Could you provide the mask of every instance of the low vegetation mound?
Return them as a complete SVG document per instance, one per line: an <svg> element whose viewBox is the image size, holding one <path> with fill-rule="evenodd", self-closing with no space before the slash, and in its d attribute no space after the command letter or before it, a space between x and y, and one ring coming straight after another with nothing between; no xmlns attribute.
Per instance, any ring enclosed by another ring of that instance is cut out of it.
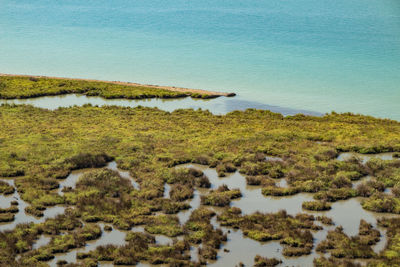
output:
<svg viewBox="0 0 400 267"><path fill-rule="evenodd" d="M239 189L229 189L227 185L223 185L221 186L215 190L211 190L207 195L202 195L201 198L201 203L204 205L217 206L221 207L228 206L230 203L232 199L236 199L241 197L242 195Z"/></svg>
<svg viewBox="0 0 400 267"><path fill-rule="evenodd" d="M313 247L313 237L310 231L311 229L316 230L321 228L314 224L315 219L312 215L300 214L295 217L288 215L284 210L277 213L261 214L263 213L256 213L249 215L242 215L240 209L236 208L226 209L221 215L218 216L218 220L222 226L227 226L243 230L243 234L255 240L265 242L273 240L279 240L284 246L283 255L288 256L298 256L310 254Z"/></svg>
<svg viewBox="0 0 400 267"><path fill-rule="evenodd" d="M303 202L302 207L304 209L314 211L324 211L332 209L330 204L326 202L316 201L305 201L307 202Z"/></svg>
<svg viewBox="0 0 400 267"><path fill-rule="evenodd" d="M326 253L328 250L332 256L338 258L344 258L353 259L362 258L362 259L375 257L376 255L371 246L376 244L380 239L380 232L372 227L373 226L361 219L359 230L359 234L354 237L350 237L346 235L341 227L337 227L334 231L329 231L326 240L323 241L317 246L316 251Z"/></svg>

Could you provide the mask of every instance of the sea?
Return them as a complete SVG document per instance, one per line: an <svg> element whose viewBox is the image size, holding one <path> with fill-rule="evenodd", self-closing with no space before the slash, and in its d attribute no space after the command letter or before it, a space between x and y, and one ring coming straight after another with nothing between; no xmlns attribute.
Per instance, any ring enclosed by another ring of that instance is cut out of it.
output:
<svg viewBox="0 0 400 267"><path fill-rule="evenodd" d="M400 0L180 0L81 0L0 0L0 73L40 75L120 81L204 89L237 93L237 99L258 107L264 105L321 113L335 112L350 112L400 120Z"/></svg>

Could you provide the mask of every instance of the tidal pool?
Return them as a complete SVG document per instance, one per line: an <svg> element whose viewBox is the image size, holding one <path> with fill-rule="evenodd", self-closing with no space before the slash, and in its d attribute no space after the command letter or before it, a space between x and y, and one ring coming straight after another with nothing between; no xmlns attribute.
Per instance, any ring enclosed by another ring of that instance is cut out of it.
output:
<svg viewBox="0 0 400 267"><path fill-rule="evenodd" d="M331 218L335 224L334 226L328 226L317 223L324 228L319 231L313 231L314 241L314 246L312 254L300 257L285 257L281 255L282 247L277 241L262 243L251 239L244 236L241 230L234 230L219 226L215 216L212 220L214 227L222 228L224 232L228 234L228 240L220 249L218 255L218 260L209 265L214 266L233 266L241 262L249 266L253 265L254 257L258 254L265 257L274 257L282 260L282 266L312 266L313 259L321 255L315 251L317 245L326 238L328 231L335 229L338 226L342 226L344 233L350 236L354 236L358 234L360 220L362 219L370 223L381 232L381 239L377 244L373 246L374 251L378 253L385 248L387 240L384 229L377 226L377 219L384 217L393 217L398 215L384 214L371 212L363 209L361 205L362 198L353 198L332 203L332 210L321 212L313 212L302 209L302 202L314 200L312 194L301 193L292 196L282 197L275 197L263 196L261 192L261 187L257 186L247 186L245 177L238 172L220 178L217 174L216 170L203 165L195 164L185 164L177 166L179 168L193 168L202 170L209 179L211 185L211 189L215 189L221 185L226 184L230 189L239 188L242 193L242 197L231 202L231 206L241 208L243 214L250 214L258 211L264 213L274 213L285 208L288 214L295 215L298 213L305 213L320 216L324 215ZM195 196L190 202L192 206L191 210L196 209L200 206L200 202L194 199L198 198L198 195L205 194L208 190L203 189L195 190ZM276 184L287 186L284 179L279 179ZM188 211L183 211L178 214L178 216L186 215ZM213 208L218 215L219 208ZM364 178L363 183L368 178ZM229 252L224 251L225 248Z"/></svg>
<svg viewBox="0 0 400 267"><path fill-rule="evenodd" d="M313 259L323 254L316 253L315 248L317 244L326 238L327 232L326 230L317 231L313 231L314 241L314 246L312 254L301 257L294 257L288 258L281 255L283 248L278 241L263 242L259 242L245 236L241 230L234 230L220 226L215 217L212 220L212 224L216 227L221 228L228 236L228 240L221 248L218 253L217 261L210 264L210 266L234 266L241 262L245 264L245 266L254 266L254 256L259 255L271 258L276 258L282 260L282 264L278 266L312 266ZM328 231L335 228L330 226L326 228Z"/></svg>
<svg viewBox="0 0 400 267"><path fill-rule="evenodd" d="M78 253L86 253L95 250L97 247L107 245L114 245L121 246L126 243L125 239L127 234L130 232L139 232L144 233L145 231L143 226L134 227L129 231L123 231L113 228L112 231L104 231L105 224L101 223L100 226L102 230L102 235L98 239L91 241L87 242L85 246L81 248L73 249L66 253L61 253L54 256L56 257L47 263L52 267L57 267L57 262L60 260L65 260L69 263L75 263L79 261L76 257ZM156 240L156 244L161 245L168 245L173 243L173 239L166 236L160 235L153 235ZM101 266L113 266L112 262L103 262L98 265ZM145 264L142 266L154 266L149 264Z"/></svg>
<svg viewBox="0 0 400 267"><path fill-rule="evenodd" d="M171 186L167 183L165 183L164 187L163 198L167 198L168 199L170 198L170 194Z"/></svg>
<svg viewBox="0 0 400 267"><path fill-rule="evenodd" d="M12 194L6 196L0 195L0 204L2 208L7 208L11 205L11 201L18 201L18 207L19 211L15 215L14 221L10 222L0 223L0 231L10 230L14 229L16 225L23 223L28 223L32 222L35 223L39 223L43 222L48 218L53 218L59 214L63 214L66 208L67 207L61 206L56 206L47 208L44 212L44 216L38 218L31 215L25 213L25 207L29 206L26 202L22 200L17 190ZM4 181L8 183L15 188L14 179L0 179L0 180Z"/></svg>
<svg viewBox="0 0 400 267"><path fill-rule="evenodd" d="M51 238L50 236L42 235L41 235L39 239L36 240L32 247L33 251L35 249L37 249L48 244L49 244L50 240L51 242Z"/></svg>
<svg viewBox="0 0 400 267"><path fill-rule="evenodd" d="M65 194L62 192L64 187L69 187L74 189L76 186L76 184L81 176L85 173L89 171L96 170L94 169L79 169L81 170L76 170L71 172L65 179L59 182L60 188L59 186L58 193L61 195ZM122 177L129 180L134 188L138 190L140 189L140 185L133 179L129 173L129 171L125 171L118 169L117 165L118 164L114 161L107 163L106 168L107 168L114 171L117 171L121 177Z"/></svg>
<svg viewBox="0 0 400 267"><path fill-rule="evenodd" d="M324 215L333 219L335 226L328 226L315 222L324 229L317 231L312 231L314 238L314 246L311 254L300 257L283 257L282 252L283 248L278 241L264 242L259 242L244 236L241 230L235 230L225 227L221 227L215 215L210 223L216 228L220 228L227 234L228 240L219 248L217 261L211 262L209 266L234 266L240 262L248 266L252 265L257 254L265 257L281 259L283 263L279 266L312 266L313 259L322 255L314 251L317 245L326 238L328 232L338 226L342 226L345 233L350 236L357 235L360 221L362 219L370 223L381 232L381 240L372 248L378 253L384 249L387 241L384 229L377 227L377 218L398 216L387 214L380 214L364 210L361 205L362 198L352 198L348 200L333 202L331 210L322 212L314 212L301 209L303 201L313 201L313 194L302 193L285 197L272 197L263 195L260 186L248 186L245 177L237 171L224 177L218 177L216 169L197 164L182 164L176 168L193 168L201 170L208 177L211 184L211 189L195 188L193 198L187 201L191 205L190 209L181 211L177 215L181 224L185 224L194 210L201 206L201 195L207 194L209 190L215 189L224 184L231 189L239 188L243 197L231 201L231 206L240 208L244 214L250 214L258 211L264 213L274 213L284 209L289 214L305 213L317 216ZM76 257L77 253L95 250L98 246L110 244L119 245L125 244L125 238L128 231L121 231L114 228L111 232L104 231L104 224L100 224L102 230L102 235L99 239L88 242L85 247L75 249L63 254L57 254L54 259L48 262L52 266L57 266L57 261L64 260L73 263L79 261ZM9 206L8 203L14 200L18 200L20 211L16 214L14 222L0 225L0 230L11 230L19 223L32 221L38 223L64 212L65 207L55 206L46 210L44 218L38 218L25 214L24 209L27 205L20 197L17 191L7 196L0 195L0 205L5 208ZM76 183L83 174L91 169L73 171L67 178L60 183L59 193L62 194L61 190L65 187L75 187ZM117 171L121 176L130 180L135 189L140 190L140 185L134 181L127 171L122 171L117 168L117 164L113 161L105 167ZM174 239L161 235L153 235L156 239L156 244L161 245L173 244ZM33 248L36 249L48 243L51 238L43 235L34 243ZM198 246L191 246L190 253L192 261L198 261ZM285 178L276 180L277 186L288 187L287 182ZM169 198L170 185L164 184L164 198ZM143 225L131 229L130 231L145 232ZM112 266L111 262L100 262L98 266ZM367 181L371 177L367 176L356 182L355 184ZM13 186L15 182L11 179L1 179ZM148 263L143 262L137 266L154 266ZM222 209L211 207L218 215ZM388 155L383 156L390 159ZM177 238L182 239L183 235Z"/></svg>
<svg viewBox="0 0 400 267"><path fill-rule="evenodd" d="M113 162L107 163L109 164L105 167L111 170L117 171L121 177L129 180L134 188L138 190L140 190L140 186L134 179L130 174L129 171L124 171L120 169L117 167L117 163L115 161L111 161Z"/></svg>
<svg viewBox="0 0 400 267"><path fill-rule="evenodd" d="M82 170L77 170L73 171L63 180L59 181L59 187L58 192L60 195L64 195L63 189L67 187L74 189L76 186L76 184L81 176L86 172L91 170L93 169L80 169Z"/></svg>
<svg viewBox="0 0 400 267"><path fill-rule="evenodd" d="M352 183L352 188L356 188L361 184L366 183L371 180L372 180L373 177L369 175L365 176L360 178L360 179L353 182Z"/></svg>
<svg viewBox="0 0 400 267"><path fill-rule="evenodd" d="M363 154L352 152L343 152L345 153L340 153L338 157L337 156L337 160L344 161L349 159L353 157L361 158L363 165L371 159L376 158L384 160L391 160L395 159L393 156L394 153L388 152L388 153L368 154Z"/></svg>
<svg viewBox="0 0 400 267"><path fill-rule="evenodd" d="M61 254L56 254L54 259L53 259L47 263L52 267L57 267L57 261L61 260L65 260L69 263L76 263L77 259L76 257L78 253L84 252L88 252L94 250L98 247L104 245L110 244L117 245L124 245L125 243L126 232L118 230L114 228L111 232L104 231L104 224L100 224L101 230L102 228L102 233L101 237L95 240L87 242L86 246L76 249L70 250L69 252Z"/></svg>
<svg viewBox="0 0 400 267"><path fill-rule="evenodd" d="M183 225L189 220L190 216L194 210L198 208L201 204L201 200L200 195L201 197L201 192L198 190L194 190L193 198L191 199L189 203L191 207L190 209L181 211L177 215L181 224Z"/></svg>

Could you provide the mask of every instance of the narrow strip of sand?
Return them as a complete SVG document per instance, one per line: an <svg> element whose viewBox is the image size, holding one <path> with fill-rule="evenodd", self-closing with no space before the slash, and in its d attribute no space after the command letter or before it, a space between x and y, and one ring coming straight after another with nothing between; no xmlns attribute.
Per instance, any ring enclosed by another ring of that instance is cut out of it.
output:
<svg viewBox="0 0 400 267"><path fill-rule="evenodd" d="M78 81L99 82L122 85L136 87L147 87L167 90L172 91L185 93L192 94L198 94L214 96L222 96L231 97L237 95L234 93L218 92L199 89L193 89L180 87L168 86L151 85L147 84L142 84L130 82L113 81L99 80L92 79L76 78L56 77L46 76L28 75L12 74L8 74L0 73L0 76L13 77L29 77L40 78L57 79L74 80Z"/></svg>

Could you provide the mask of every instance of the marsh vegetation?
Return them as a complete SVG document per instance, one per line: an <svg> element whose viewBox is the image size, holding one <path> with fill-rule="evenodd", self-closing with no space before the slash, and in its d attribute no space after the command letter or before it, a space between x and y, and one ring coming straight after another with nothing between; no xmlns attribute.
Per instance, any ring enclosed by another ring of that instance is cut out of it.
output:
<svg viewBox="0 0 400 267"><path fill-rule="evenodd" d="M99 96L108 99L124 98L129 99L164 98L177 98L189 96L195 98L200 98L204 99L213 98L223 95L231 95L222 93L221 94L213 93L200 90L177 90L181 88L156 86L117 82L107 82L91 80L43 77L15 76L0 76L0 99L6 99L27 98L45 96L63 95L70 94L83 94L89 96Z"/></svg>
<svg viewBox="0 0 400 267"><path fill-rule="evenodd" d="M1 202L0 219L6 225L24 214L32 219L0 233L0 264L8 266L45 266L49 263L61 265L72 261L63 259L60 255L74 252L75 259L72 266L94 266L103 261L117 265L133 265L139 263L185 266L228 264L223 254L235 253L230 244L236 235L254 245L274 244L283 250L271 255L252 254L248 264L270 266L304 261L304 265L328 266L354 264L367 258L369 265L393 266L400 263L399 236L399 213L400 162L395 155L400 152L400 122L350 114L328 114L321 118L300 115L287 117L267 111L256 110L236 111L223 116L214 115L207 111L181 110L170 112L149 108L96 107L88 105L81 107L62 108L52 111L21 105L1 105L0 110L0 197ZM125 233L121 244L103 244L80 251L88 244L116 231ZM346 207L359 209L354 216L357 222L346 223L343 213ZM382 251L375 252L374 248L382 239L382 233L386 238ZM34 244L44 235L51 240L40 246ZM46 214L52 208L62 208L62 214ZM157 235L172 240L164 243L157 242ZM378 153L390 153L391 157L378 158ZM379 212L383 217L377 221L372 212ZM343 158L343 152L353 154ZM361 155L369 155L368 161ZM191 254L195 250L197 258Z"/></svg>

